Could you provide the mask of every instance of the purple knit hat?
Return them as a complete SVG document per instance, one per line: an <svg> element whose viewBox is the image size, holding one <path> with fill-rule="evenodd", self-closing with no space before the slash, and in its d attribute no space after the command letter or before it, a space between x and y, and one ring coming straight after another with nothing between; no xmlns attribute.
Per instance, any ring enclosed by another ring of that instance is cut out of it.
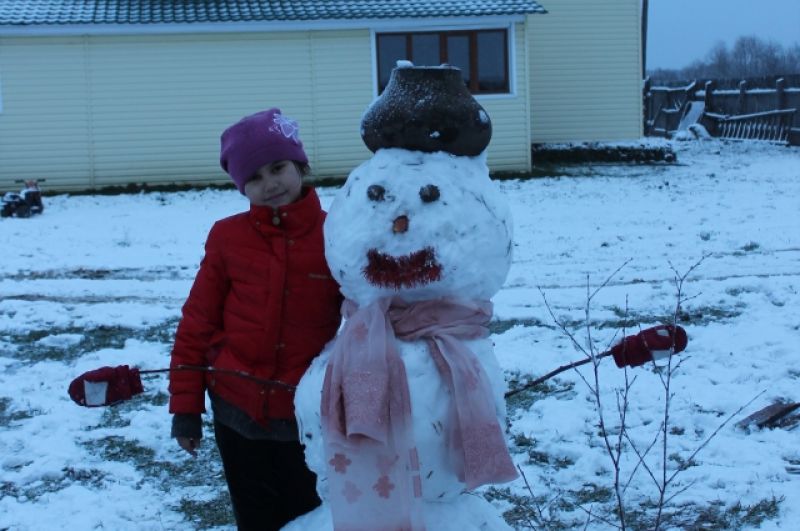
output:
<svg viewBox="0 0 800 531"><path fill-rule="evenodd" d="M220 165L229 175L243 195L245 184L256 172L261 167L269 163L282 160L291 160L306 164L308 160L298 135L299 129L298 123L284 116L278 108L273 108L244 117L221 134L221 148Z"/></svg>

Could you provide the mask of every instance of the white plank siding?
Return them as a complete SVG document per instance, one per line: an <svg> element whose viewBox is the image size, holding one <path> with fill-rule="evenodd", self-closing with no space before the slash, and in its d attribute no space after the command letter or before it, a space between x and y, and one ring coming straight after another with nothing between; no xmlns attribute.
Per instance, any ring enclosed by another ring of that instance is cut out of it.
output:
<svg viewBox="0 0 800 531"><path fill-rule="evenodd" d="M308 71L309 49L307 35L298 33L275 36L241 36L236 34L195 36L101 37L91 38L92 116L97 186L139 182L190 181L194 182L213 181L226 178L218 164L220 134L224 128L245 115L268 107L280 105L287 114L303 112L311 94L310 75Z"/></svg>
<svg viewBox="0 0 800 531"><path fill-rule="evenodd" d="M513 31L509 30L509 35L515 38L509 58L515 64L509 65L512 85L510 95L477 96L477 100L486 110L492 120L492 138L487 151L487 163L492 171L509 172L527 171L530 167L530 147L527 92L527 71L525 47L525 29L523 24L516 24Z"/></svg>
<svg viewBox="0 0 800 531"><path fill-rule="evenodd" d="M363 144L360 134L360 123L362 115L373 98L370 40L370 31L365 29L356 31L319 31L311 33L312 51L310 69L312 79L311 84L314 88L308 116L305 121L310 126L300 135L307 139L311 147L309 154L314 160L313 173L319 176L345 176L356 166L371 156L371 152ZM308 137L309 128L312 136Z"/></svg>
<svg viewBox="0 0 800 531"><path fill-rule="evenodd" d="M14 180L48 178L47 186L62 187L83 187L91 176L87 82L85 75L85 42L79 38L51 39L33 41L21 39L3 38L0 42L0 80L4 106L0 114L0 190L12 190L21 188Z"/></svg>
<svg viewBox="0 0 800 531"><path fill-rule="evenodd" d="M549 14L528 17L529 41L529 63L532 141L536 143L557 142L629 140L642 137L640 11L640 0L551 0L545 4Z"/></svg>
<svg viewBox="0 0 800 531"><path fill-rule="evenodd" d="M153 35L18 39L14 46L4 46L0 64L5 108L0 115L0 159L4 168L14 168L13 178L47 177L47 190L66 190L140 183L160 184L176 182L203 183L229 181L218 165L219 136L223 129L245 115L275 105L300 122L302 136L316 175L344 175L369 154L359 137L360 115L371 100L371 68L368 30L332 32L282 32L269 34ZM0 170L0 190L17 188L5 170Z"/></svg>

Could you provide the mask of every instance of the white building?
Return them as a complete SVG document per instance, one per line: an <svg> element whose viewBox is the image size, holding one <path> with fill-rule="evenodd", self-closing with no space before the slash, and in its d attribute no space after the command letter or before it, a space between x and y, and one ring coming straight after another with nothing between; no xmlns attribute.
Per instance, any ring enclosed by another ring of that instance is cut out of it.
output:
<svg viewBox="0 0 800 531"><path fill-rule="evenodd" d="M244 115L276 105L298 122L316 177L342 177L370 155L359 136L361 114L376 96L396 59L407 58L418 64L448 63L461 67L472 92L493 118L493 134L488 161L492 171L528 171L531 167L531 143L636 139L642 135L640 13L638 0L559 0L527 1L371 0L331 1L215 0L171 2L140 0L5 0L0 3L0 190L17 189L16 179L47 178L46 190L82 190L130 184L223 183L228 181L218 164L219 136L223 129Z"/></svg>

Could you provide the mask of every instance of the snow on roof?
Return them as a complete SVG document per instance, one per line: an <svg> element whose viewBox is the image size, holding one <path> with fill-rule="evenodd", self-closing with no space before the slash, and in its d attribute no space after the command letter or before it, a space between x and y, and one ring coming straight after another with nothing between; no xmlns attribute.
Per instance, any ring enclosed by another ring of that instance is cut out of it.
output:
<svg viewBox="0 0 800 531"><path fill-rule="evenodd" d="M25 26L89 24L164 24L236 22L293 21L446 17L515 15L547 12L540 4L531 0L375 0L299 0L290 2L278 0L189 0L183 1L161 0L5 0L0 3L0 25Z"/></svg>

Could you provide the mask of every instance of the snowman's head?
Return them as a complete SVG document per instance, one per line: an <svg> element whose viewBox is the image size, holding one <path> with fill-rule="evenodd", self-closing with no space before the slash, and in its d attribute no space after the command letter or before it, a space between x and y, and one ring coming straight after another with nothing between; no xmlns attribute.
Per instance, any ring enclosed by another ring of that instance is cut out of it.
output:
<svg viewBox="0 0 800 531"><path fill-rule="evenodd" d="M512 221L506 200L489 178L483 157L460 157L441 152L425 153L400 149L382 149L352 172L334 200L325 223L325 250L330 269L347 297L360 305L366 305L383 296L398 294L410 302L446 296L475 299L488 299L498 291L505 280L511 261Z"/></svg>

